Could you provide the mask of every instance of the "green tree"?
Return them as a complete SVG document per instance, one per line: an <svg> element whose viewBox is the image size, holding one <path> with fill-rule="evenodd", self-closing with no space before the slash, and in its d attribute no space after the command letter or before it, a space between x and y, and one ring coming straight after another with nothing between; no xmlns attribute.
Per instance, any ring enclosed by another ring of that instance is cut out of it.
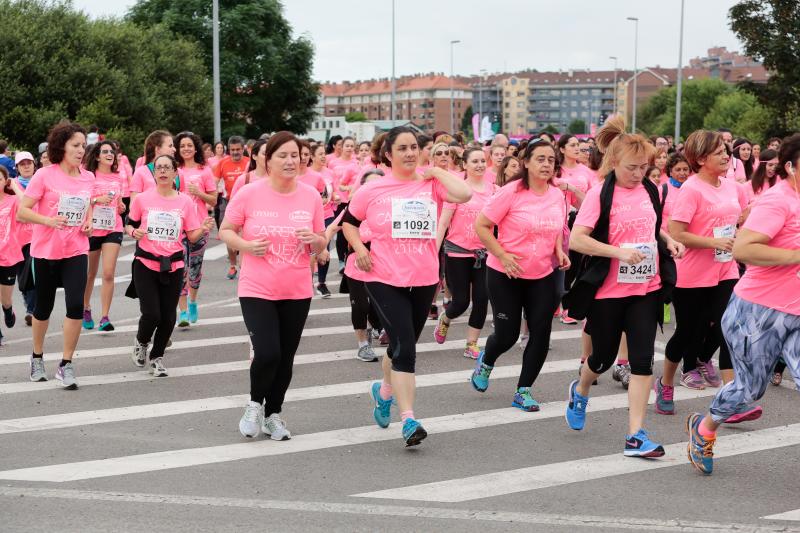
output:
<svg viewBox="0 0 800 533"><path fill-rule="evenodd" d="M568 126L568 132L572 134L582 134L586 133L586 124L584 120L580 119L574 119Z"/></svg>
<svg viewBox="0 0 800 533"><path fill-rule="evenodd" d="M687 133L703 127L706 115L720 96L734 91L734 87L718 79L709 78L705 79L686 81L683 86L681 117L682 130ZM674 133L676 91L676 87L667 87L656 93L645 105L637 116L637 123L641 130L649 134L662 135Z"/></svg>
<svg viewBox="0 0 800 533"><path fill-rule="evenodd" d="M364 122L368 120L366 115L362 112L350 112L345 115L345 121L350 123L355 122Z"/></svg>
<svg viewBox="0 0 800 533"><path fill-rule="evenodd" d="M226 134L236 133L254 137L260 133L285 129L300 133L305 132L313 119L320 88L312 79L314 49L312 43L305 37L292 38L291 28L282 13L281 3L277 0L220 0L220 59L221 97L223 129ZM174 33L200 43L200 52L208 73L212 72L212 2L208 0L140 0L129 10L128 19L146 28L162 24Z"/></svg>
<svg viewBox="0 0 800 533"><path fill-rule="evenodd" d="M472 132L472 119L474 112L471 105L466 108L466 109L462 117L460 126L460 130L466 132Z"/></svg>
<svg viewBox="0 0 800 533"><path fill-rule="evenodd" d="M766 84L758 84L750 82L742 84L743 88L756 95L761 103L770 111L771 121L768 126L768 135L786 135L795 130L800 118L800 71L797 67L800 57L800 4L795 0L741 0L729 10L730 28L744 44L744 52L755 59L761 61L770 72L770 76Z"/></svg>
<svg viewBox="0 0 800 533"><path fill-rule="evenodd" d="M558 128L553 124L549 124L540 130L542 131L540 132L547 132L551 134L559 134L560 132Z"/></svg>
<svg viewBox="0 0 800 533"><path fill-rule="evenodd" d="M211 119L210 87L196 44L177 38L162 27L143 28L115 19L94 21L74 10L69 1L47 2L42 0L0 1L0 10L7 26L0 35L0 45L4 51L0 63L0 131L18 145L31 149L43 141L50 127L64 117L87 125L93 123L108 130L108 135L118 139L128 153L140 152L145 134L158 127L177 131L190 127L199 132L208 131Z"/></svg>
<svg viewBox="0 0 800 533"><path fill-rule="evenodd" d="M714 130L724 126L731 129L735 135L747 138L756 143L763 142L767 137L766 132L772 118L768 110L759 103L753 94L739 90L719 96L705 117L703 127Z"/></svg>

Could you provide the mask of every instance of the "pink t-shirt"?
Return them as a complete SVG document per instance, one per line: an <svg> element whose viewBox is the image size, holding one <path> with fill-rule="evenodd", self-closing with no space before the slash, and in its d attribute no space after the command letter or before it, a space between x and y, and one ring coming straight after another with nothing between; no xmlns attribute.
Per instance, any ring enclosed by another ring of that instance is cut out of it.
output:
<svg viewBox="0 0 800 533"><path fill-rule="evenodd" d="M746 177L745 164L744 162L732 156L730 163L730 165L726 174L726 177L741 183L746 181ZM754 166L753 169L758 168Z"/></svg>
<svg viewBox="0 0 800 533"><path fill-rule="evenodd" d="M73 177L64 173L59 165L54 164L38 170L31 179L24 196L37 200L33 211L47 217L56 217L59 211L69 218L68 225L60 230L40 224L34 224L31 246L31 256L42 259L64 259L88 253L89 245L88 237L80 230L90 207L90 200L94 185L94 175L87 171L81 170L79 176Z"/></svg>
<svg viewBox="0 0 800 533"><path fill-rule="evenodd" d="M205 201L198 197L188 193L188 186L192 184L196 185L200 190L208 194L215 193L217 188L215 179L210 166L199 166L194 168L180 167L178 171L180 178L182 191L187 191L187 195L191 198L195 206L196 214L198 220L203 221L208 215L208 207Z"/></svg>
<svg viewBox="0 0 800 533"><path fill-rule="evenodd" d="M663 186L659 186L659 194L662 195L662 200L664 204L662 215L662 230L668 233L668 222L674 208L678 195L680 192L680 188L676 187L668 180L666 183L667 185L667 196L665 201L664 201L662 192Z"/></svg>
<svg viewBox="0 0 800 533"><path fill-rule="evenodd" d="M322 176L328 191L328 195L331 200L323 206L323 214L325 221L333 217L335 212L335 204L333 200L334 189L333 185L334 181L334 175L327 167L323 167L318 173Z"/></svg>
<svg viewBox="0 0 800 533"><path fill-rule="evenodd" d="M153 174L149 169L147 165L142 164L141 166L138 166L134 172L130 182L130 192L135 193L141 193L156 187L155 179Z"/></svg>
<svg viewBox="0 0 800 533"><path fill-rule="evenodd" d="M384 177L370 181L360 188L351 201L348 209L355 218L368 223L372 232L371 251L372 269L364 274L363 280L380 282L397 287L427 286L438 283L439 268L435 226L438 221L442 203L447 197L446 188L437 180L401 180L394 178L390 170ZM408 236L413 231L422 238ZM396 233L403 236L393 236L393 228Z"/></svg>
<svg viewBox="0 0 800 533"><path fill-rule="evenodd" d="M353 189L357 188L358 179L363 172L355 160L348 162L339 159L339 164L333 167L334 180L334 184L336 191L339 196L341 203L348 203L351 196L351 191L343 191L338 186L348 186Z"/></svg>
<svg viewBox="0 0 800 533"><path fill-rule="evenodd" d="M16 214L19 203L19 197L15 195L5 194L3 199L0 202L0 266L6 267L15 265L23 261L23 256L21 251L22 245L19 241L19 225L16 220Z"/></svg>
<svg viewBox="0 0 800 533"><path fill-rule="evenodd" d="M522 269L521 279L540 279L553 273L553 262L557 237L562 234L567 212L563 194L554 186L550 186L544 194L540 195L530 190L522 189L520 180L515 180L499 189L483 209L482 213L498 227L498 241L504 250L520 257L517 262ZM487 266L499 272L505 272L501 260L490 253L487 259Z"/></svg>
<svg viewBox="0 0 800 533"><path fill-rule="evenodd" d="M365 281L365 276L369 275L357 267L356 260L356 253L349 253L347 256L345 268L345 273L349 278L360 281ZM371 242L372 237L372 233L367 222L363 220L359 228L359 235L362 242L366 244Z"/></svg>
<svg viewBox="0 0 800 533"><path fill-rule="evenodd" d="M591 186L593 171L583 164L579 164L572 168L561 167L561 177L556 180L557 185L565 181L585 194ZM574 193L563 191L570 205L576 208L578 207L578 200Z"/></svg>
<svg viewBox="0 0 800 533"><path fill-rule="evenodd" d="M741 213L747 205L747 201L741 188L733 180L721 179L719 187L715 187L702 180L696 175L692 175L683 183L671 214L671 220L686 223L688 231L701 237L714 237L714 232L727 231L732 236ZM718 285L721 280L735 279L739 277L737 265L731 258L724 262L719 261L723 257L713 249L687 248L683 258L676 260L678 276L676 286L680 288L710 287Z"/></svg>
<svg viewBox="0 0 800 533"><path fill-rule="evenodd" d="M229 202L226 212L226 220L241 227L241 237L246 240L266 239L271 242L265 256L258 257L242 252L242 262L238 288L238 296L274 300L304 299L312 297L309 247L302 243L295 235L295 229L307 228L314 232L324 231L321 197L317 191L303 183L298 182L294 191L284 195L275 191L268 180L262 179L244 186L240 193Z"/></svg>
<svg viewBox="0 0 800 533"><path fill-rule="evenodd" d="M485 249L475 230L475 220L498 188L492 183L484 182L482 192L472 186L472 197L468 202L460 204L444 203L442 209L453 211L446 239L454 244L469 250ZM453 257L473 257L473 254L453 253L448 252L447 255Z"/></svg>
<svg viewBox="0 0 800 533"><path fill-rule="evenodd" d="M141 156L136 160L135 165L135 169L138 169L145 164L145 157L143 156Z"/></svg>
<svg viewBox="0 0 800 533"><path fill-rule="evenodd" d="M332 170L341 164L342 164L342 160L338 157L332 153L327 155L326 156L326 167Z"/></svg>
<svg viewBox="0 0 800 533"><path fill-rule="evenodd" d="M792 250L800 250L800 198L794 188L782 179L774 187L760 195L743 227L769 237L768 246ZM736 285L734 291L741 299L794 315L800 315L800 265L767 266L748 265L746 272Z"/></svg>
<svg viewBox="0 0 800 533"><path fill-rule="evenodd" d="M98 237L105 236L113 232L122 232L123 228L122 219L118 209L122 198L129 194L127 180L119 173L106 174L98 171L95 176L92 198L96 198L112 194L112 202L105 206L96 203L93 209L93 228L92 237ZM114 218L114 228L109 230L98 229L98 215L100 215L98 208L103 211L108 210L109 215L113 210Z"/></svg>
<svg viewBox="0 0 800 533"><path fill-rule="evenodd" d="M202 226L202 220L198 219L193 201L189 196L183 193L167 198L159 194L157 189L151 189L136 196L130 206L129 220L140 221L139 228L144 230L148 233L138 241L139 248L158 256L170 256L185 249L182 242L185 232L196 230ZM136 260L141 261L143 265L152 270L159 271L159 262L137 257ZM183 267L183 260L172 263L171 272Z"/></svg>
<svg viewBox="0 0 800 533"><path fill-rule="evenodd" d="M497 175L495 171L491 169L487 169L484 174L484 178L487 182L492 184L496 184L497 179Z"/></svg>
<svg viewBox="0 0 800 533"><path fill-rule="evenodd" d="M609 245L616 246L651 243L655 247L655 234L657 217L647 190L640 184L631 189L615 185L609 223ZM595 299L616 298L645 295L660 288L661 282L658 267L657 247L652 259L655 263L656 274L646 282L640 283L619 282L621 272L619 259L611 258L609 272L596 295ZM593 229L598 220L601 211L600 196L603 187L592 187L588 192L578 212L574 225Z"/></svg>
<svg viewBox="0 0 800 533"><path fill-rule="evenodd" d="M313 169L308 168L304 174L297 176L297 180L301 182L306 184L315 189L320 193L324 192L326 188L326 184L322 175L313 170Z"/></svg>
<svg viewBox="0 0 800 533"><path fill-rule="evenodd" d="M254 170L249 172L250 175L249 182L246 183L248 173L246 172L238 177L234 183L233 187L231 189L231 193L230 198L232 199L236 193L237 194L240 189L246 185L262 179L266 177L266 175L262 176L258 176Z"/></svg>
<svg viewBox="0 0 800 533"><path fill-rule="evenodd" d="M20 244L22 246L26 245L31 243L32 239L33 229L36 224L28 223L17 222L17 237ZM17 177L17 183L20 189L24 192L25 188Z"/></svg>

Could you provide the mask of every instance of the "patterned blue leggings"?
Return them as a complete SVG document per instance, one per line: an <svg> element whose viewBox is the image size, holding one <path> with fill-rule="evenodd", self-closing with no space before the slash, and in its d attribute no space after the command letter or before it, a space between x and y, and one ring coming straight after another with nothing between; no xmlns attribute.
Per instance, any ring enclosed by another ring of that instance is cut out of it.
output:
<svg viewBox="0 0 800 533"><path fill-rule="evenodd" d="M735 413L740 406L748 405L761 398L765 392L772 372L778 360L782 358L793 375L796 385L800 390L800 316L789 314L743 300L734 294L731 298L721 323L724 336L730 350L735 376L734 381L728 383L718 391L711 405L710 412L715 421L721 423Z"/></svg>
<svg viewBox="0 0 800 533"><path fill-rule="evenodd" d="M208 242L209 234L205 233L197 242L192 243L186 238L183 239L184 249L184 261L185 265L184 270L184 282L181 291L181 296L187 296L189 287L193 289L199 289L202 278L202 269L204 254Z"/></svg>

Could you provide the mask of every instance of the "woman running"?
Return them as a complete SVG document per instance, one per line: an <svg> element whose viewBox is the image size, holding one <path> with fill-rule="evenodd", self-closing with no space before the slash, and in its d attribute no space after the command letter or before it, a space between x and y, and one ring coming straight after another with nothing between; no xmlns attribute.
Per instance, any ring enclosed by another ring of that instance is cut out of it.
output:
<svg viewBox="0 0 800 533"><path fill-rule="evenodd" d="M578 214L570 237L570 248L589 256L588 265L571 290L568 303L585 308L591 332L592 352L582 366L580 378L570 383L566 419L572 430L583 430L591 383L614 365L623 331L626 335L632 376L628 389L628 430L625 438L624 455L635 457L659 457L664 455L664 447L651 440L644 426L652 377L655 336L662 311L662 290L674 282L670 255L681 255L683 247L660 229L661 203L657 187L643 178L655 149L648 140L638 134L626 134L624 119L615 116L607 122L597 135L598 148L606 154L600 172L605 178L602 186L590 188Z"/></svg>
<svg viewBox="0 0 800 533"><path fill-rule="evenodd" d="M10 176L5 166L0 165L0 299L6 327L13 328L16 322L16 317L12 307L13 288L23 257L18 237L19 233L16 215L19 204L19 197L15 193ZM0 333L0 345L2 345L2 333Z"/></svg>
<svg viewBox="0 0 800 533"><path fill-rule="evenodd" d="M297 180L317 190L321 197L323 204L323 217L327 214L327 206L330 202L330 196L326 182L322 175L309 167L311 156L311 145L304 140L298 140L300 147L300 164L298 171ZM315 286L316 293L324 299L329 299L332 295L326 284L328 265L327 260L323 265L318 261L319 257L315 256L310 259L313 284L313 275L316 271L320 280ZM321 274L323 267L325 272Z"/></svg>
<svg viewBox="0 0 800 533"><path fill-rule="evenodd" d="M63 287L66 307L66 317L63 323L63 353L55 377L66 390L76 390L78 386L72 361L80 334L83 309L83 297L87 279L89 243L88 237L92 231L92 207L91 202L95 177L89 172L81 168L86 149L86 132L80 125L64 121L53 127L48 136L48 154L51 165L38 170L31 180L20 203L17 216L20 221L35 224L31 244L32 265L37 293L33 324L33 350L30 367L30 381L46 381L43 357L43 346L58 287Z"/></svg>
<svg viewBox="0 0 800 533"><path fill-rule="evenodd" d="M666 347L663 374L654 386L657 396L654 409L661 414L674 414L674 378L679 364L683 358L697 358L697 368L681 376L681 383L690 388L719 387L724 379L726 383L734 378L728 345L723 338L720 322L740 273L731 253L737 226L743 221L747 202L744 192L733 180L721 178L728 166L729 159L720 133L698 129L686 139L684 153L694 173L680 186L680 194L670 211L669 234L688 248L685 256L677 262L678 279L673 298L675 312L676 328ZM714 350L704 349L704 342L708 337L719 350L719 374L711 358ZM755 411L747 415L754 419L758 417Z"/></svg>
<svg viewBox="0 0 800 533"><path fill-rule="evenodd" d="M126 231L137 243L132 269L133 277L132 284L138 297L141 313L132 358L136 367L144 367L149 358L149 372L155 377L168 376L162 357L175 325L177 303L184 281L185 247L182 241L184 234L191 243L198 242L213 226L213 218L199 218L194 199L175 190L175 180L178 175L178 163L171 155L159 155L153 161L157 186L136 196L132 202Z"/></svg>
<svg viewBox="0 0 800 533"><path fill-rule="evenodd" d="M30 181L36 170L36 164L33 155L28 152L20 152L14 157L18 173L14 186L15 194L21 199ZM19 243L22 247L24 262L20 269L20 274L26 269L30 275L30 247L34 224L18 222L17 229ZM21 275L20 284L20 289L22 293L26 311L25 322L28 327L32 326L32 322L36 297L36 290L31 280L27 283L28 287L24 286Z"/></svg>
<svg viewBox="0 0 800 533"><path fill-rule="evenodd" d="M197 220L204 221L208 215L209 208L213 209L217 203L216 182L210 166L206 164L201 148L201 138L190 132L180 132L174 141L177 146L178 175L181 183L181 189L185 191L193 201ZM203 260L210 234L210 229L195 241L191 241L184 235L183 242L185 254L184 263L184 274L185 278L178 303L180 310L178 327L187 327L198 320L197 297L202 278Z"/></svg>
<svg viewBox="0 0 800 533"><path fill-rule="evenodd" d="M532 396L531 389L546 359L550 340L553 313L558 306L560 294L556 270L569 268L569 259L563 248L563 231L567 214L563 195L554 184L556 157L554 148L544 140L537 139L527 145L521 156L522 168L516 178L499 190L483 209L475 224L477 234L488 250L488 288L494 314L494 331L488 338L485 351L480 354L471 378L472 386L480 392L485 392L489 384L489 378L498 358L516 344L524 311L530 335L524 350L522 368L511 406L530 412L539 411L539 404ZM496 225L498 237L493 236Z"/></svg>
<svg viewBox="0 0 800 533"><path fill-rule="evenodd" d="M706 416L696 413L688 416L687 427L689 433L688 456L695 468L707 475L713 472L713 451L718 427L746 409L764 395L771 371L780 357L792 371L796 386L800 388L800 277L797 272L800 261L800 187L798 176L800 165L800 134L795 134L781 144L777 172L781 180L759 198L735 240L733 254L735 259L749 266L735 289L722 319L722 327L735 371L735 378L718 391Z"/></svg>
<svg viewBox="0 0 800 533"><path fill-rule="evenodd" d="M245 324L250 334L254 355L250 368L250 398L239 424L240 434L251 439L263 432L273 440L286 440L292 436L279 415L291 380L294 359L308 314L313 291L308 281L308 267L311 254L317 254L325 248L322 201L317 191L297 181L300 159L300 143L292 133L281 131L271 136L266 145L267 178L245 186L230 202L220 232L220 238L231 248L242 252L241 274L238 285L238 292Z"/></svg>
<svg viewBox="0 0 800 533"><path fill-rule="evenodd" d="M389 427L392 399L396 395L402 423L402 436L407 446L418 445L428 434L414 416L416 343L425 324L431 301L438 286L438 252L436 248L436 226L441 202L462 203L470 200L471 190L463 180L439 168L431 168L421 177L416 172L419 159L419 149L415 133L408 127L395 127L387 134L382 151L382 162L391 170L385 177L366 184L357 191L343 220L343 231L356 256L356 265L362 270L370 299L375 303L390 340L387 357L383 359L383 381L372 383L371 394L375 404L373 415L377 424L383 428ZM358 228L362 221L368 222L372 235L371 248L367 249L361 240Z"/></svg>
<svg viewBox="0 0 800 533"><path fill-rule="evenodd" d="M472 359L477 359L480 353L478 340L486 319L489 297L487 290L486 249L475 229L476 219L495 192L496 187L485 178L486 168L486 160L483 150L479 148L466 149L464 154L467 182L473 192L469 202L458 204L444 203L437 231L437 250L444 244L445 262L445 275L453 298L440 317L433 335L437 343L443 344L446 340L451 321L462 315L472 303L472 308L468 323L466 345L463 356Z"/></svg>
<svg viewBox="0 0 800 533"><path fill-rule="evenodd" d="M93 329L95 324L92 315L90 303L96 276L100 267L100 262L102 257L101 317L98 330L108 332L113 331L114 327L109 319L115 284L114 280L118 258L123 238L123 224L121 214L126 210L122 199L128 192L128 180L119 173L117 154L112 141L101 141L92 145L87 155L85 168L95 176L91 202L93 206L92 215L93 230L89 240L89 258L88 275L83 302L83 328L89 330Z"/></svg>

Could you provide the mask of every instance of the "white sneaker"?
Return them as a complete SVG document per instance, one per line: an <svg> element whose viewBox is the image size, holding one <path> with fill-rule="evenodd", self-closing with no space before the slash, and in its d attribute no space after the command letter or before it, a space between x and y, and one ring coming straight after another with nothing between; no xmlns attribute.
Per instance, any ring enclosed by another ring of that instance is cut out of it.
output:
<svg viewBox="0 0 800 533"><path fill-rule="evenodd" d="M43 358L37 358L31 357L30 362L30 381L34 382L38 382L47 381L46 373Z"/></svg>
<svg viewBox="0 0 800 533"><path fill-rule="evenodd" d="M262 427L262 431L273 440L282 441L291 439L291 434L286 427L285 422L281 419L277 413L273 413L268 417L263 420Z"/></svg>
<svg viewBox="0 0 800 533"><path fill-rule="evenodd" d="M239 431L244 437L251 438L258 437L261 432L264 422L262 405L258 403L250 401L245 408L245 411L239 423Z"/></svg>
<svg viewBox="0 0 800 533"><path fill-rule="evenodd" d="M163 358L159 357L150 361L149 372L155 377L164 377L168 376L167 370L163 364Z"/></svg>
<svg viewBox="0 0 800 533"><path fill-rule="evenodd" d="M141 344L137 340L132 353L132 360L134 364L138 367L144 367L147 359L149 344Z"/></svg>

